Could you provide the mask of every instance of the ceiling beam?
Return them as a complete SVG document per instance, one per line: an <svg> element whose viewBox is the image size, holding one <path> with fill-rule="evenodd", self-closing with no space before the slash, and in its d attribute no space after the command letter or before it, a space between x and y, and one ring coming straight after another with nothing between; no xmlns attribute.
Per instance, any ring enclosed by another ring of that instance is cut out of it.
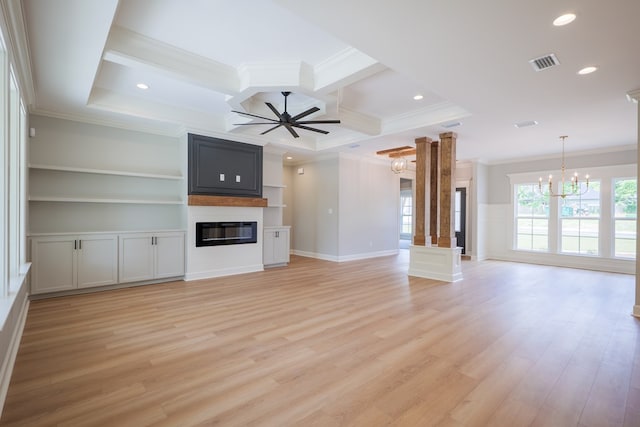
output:
<svg viewBox="0 0 640 427"><path fill-rule="evenodd" d="M377 155L384 155L395 152L408 150L414 148L410 146L404 146L402 147L398 147L390 149L382 150L376 152Z"/></svg>
<svg viewBox="0 0 640 427"><path fill-rule="evenodd" d="M403 157L416 155L416 149L409 149L411 150L407 150L390 153L387 155L391 158L398 158Z"/></svg>

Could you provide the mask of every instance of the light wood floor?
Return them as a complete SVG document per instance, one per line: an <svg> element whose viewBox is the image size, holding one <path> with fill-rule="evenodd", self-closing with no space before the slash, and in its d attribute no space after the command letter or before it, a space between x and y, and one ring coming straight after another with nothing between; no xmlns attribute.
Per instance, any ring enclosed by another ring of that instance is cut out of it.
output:
<svg viewBox="0 0 640 427"><path fill-rule="evenodd" d="M465 281L449 284L406 276L408 257L404 250L402 255L340 264L292 256L290 267L219 279L156 285L32 302L2 418L1 425L164 426L216 425L221 426L563 426L640 426L640 321L630 316L634 298L634 276L500 262L464 262Z"/></svg>

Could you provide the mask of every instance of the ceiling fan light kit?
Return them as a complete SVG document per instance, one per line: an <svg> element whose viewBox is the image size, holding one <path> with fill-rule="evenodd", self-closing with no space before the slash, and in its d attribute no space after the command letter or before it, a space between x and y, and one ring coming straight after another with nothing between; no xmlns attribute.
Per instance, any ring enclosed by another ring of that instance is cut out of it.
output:
<svg viewBox="0 0 640 427"><path fill-rule="evenodd" d="M273 126L260 134L263 135L281 127L285 127L294 138L300 137L294 128L306 130L323 134L327 134L330 132L305 125L314 124L339 124L341 120L313 120L299 121L303 118L318 111L319 107L312 107L294 116L290 115L287 110L287 99L291 92L287 91L281 92L284 97L284 110L281 114L270 102L264 102L267 106L278 118L278 120L245 112L232 110L232 112L246 116L266 120L266 122L239 123L234 125L271 125Z"/></svg>

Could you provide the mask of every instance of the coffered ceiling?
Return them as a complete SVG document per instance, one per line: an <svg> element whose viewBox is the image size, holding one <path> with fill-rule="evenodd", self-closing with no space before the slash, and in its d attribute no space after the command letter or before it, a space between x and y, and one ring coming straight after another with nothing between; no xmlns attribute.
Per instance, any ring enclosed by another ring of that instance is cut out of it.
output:
<svg viewBox="0 0 640 427"><path fill-rule="evenodd" d="M627 92L640 88L640 58L635 52L640 43L637 19L640 14L640 2L633 0L610 2L592 0L517 2L506 0L476 1L346 1L240 0L22 0L35 95L28 106L35 113L179 135L187 131L245 142L274 145L306 156L338 151L374 156L377 150L412 144L415 138L453 130L458 133L458 159L500 160L558 153L558 135L568 134L567 151L598 150L637 144L636 107L625 98ZM291 91L287 110L293 115L315 106L319 109L309 120L339 119L342 123L318 125L327 135L301 130L296 140L283 127L261 136L267 125L243 126L252 120L231 110L276 118L264 102L270 102L280 111L284 110L282 91ZM554 52L561 64L542 71L534 71L528 60ZM576 21L564 27L553 27L553 18L569 10L577 15ZM595 73L581 77L576 71L587 65L599 66ZM537 120L538 125L517 129L514 123ZM149 86L145 91L135 86L140 82Z"/></svg>

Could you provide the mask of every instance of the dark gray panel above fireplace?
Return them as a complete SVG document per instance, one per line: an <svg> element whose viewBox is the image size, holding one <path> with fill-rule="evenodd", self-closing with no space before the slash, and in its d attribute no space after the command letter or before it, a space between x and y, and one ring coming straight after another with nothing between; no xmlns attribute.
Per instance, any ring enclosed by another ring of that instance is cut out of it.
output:
<svg viewBox="0 0 640 427"><path fill-rule="evenodd" d="M189 194L198 195L207 195L253 197L262 197L262 173L263 155L261 146L192 134L188 134L188 153L189 163L188 180Z"/></svg>

